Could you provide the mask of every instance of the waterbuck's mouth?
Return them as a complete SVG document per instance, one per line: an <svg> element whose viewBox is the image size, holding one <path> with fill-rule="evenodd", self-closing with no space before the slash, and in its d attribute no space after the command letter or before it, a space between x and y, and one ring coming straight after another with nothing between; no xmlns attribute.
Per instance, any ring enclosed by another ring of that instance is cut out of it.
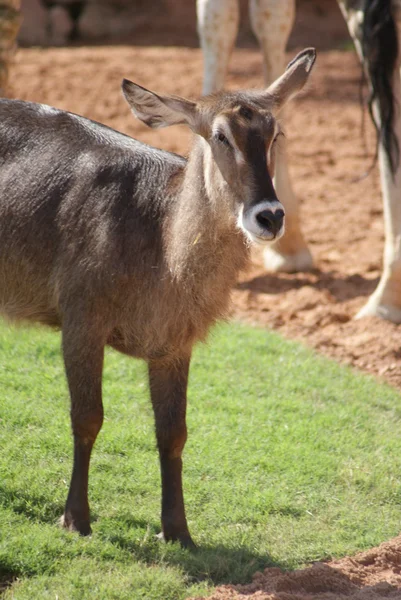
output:
<svg viewBox="0 0 401 600"><path fill-rule="evenodd" d="M266 234L253 236L255 239L256 243L260 243L265 244L277 240L282 237L282 236L284 232L284 227L282 227L280 231L278 233L274 234L272 232L268 232L264 233Z"/></svg>
<svg viewBox="0 0 401 600"><path fill-rule="evenodd" d="M267 232L262 235L256 235L244 230L249 240L253 243L259 245L267 245L275 241L276 241L282 237L285 231L284 225L276 235L271 232Z"/></svg>

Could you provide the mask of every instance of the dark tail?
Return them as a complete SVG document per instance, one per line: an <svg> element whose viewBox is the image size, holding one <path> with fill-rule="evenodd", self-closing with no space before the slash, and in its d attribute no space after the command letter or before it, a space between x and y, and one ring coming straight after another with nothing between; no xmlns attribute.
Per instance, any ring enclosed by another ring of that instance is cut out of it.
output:
<svg viewBox="0 0 401 600"><path fill-rule="evenodd" d="M397 29L392 10L392 0L364 0L364 14L362 38L362 48L365 66L369 75L371 86L371 91L369 99L369 112L377 130L378 142L382 142L387 155L392 173L394 173L400 160L400 148L393 130L394 117L396 108L392 87L393 74L397 63L398 49L398 40ZM377 98L379 102L380 110L380 128L374 117L372 109L373 103Z"/></svg>

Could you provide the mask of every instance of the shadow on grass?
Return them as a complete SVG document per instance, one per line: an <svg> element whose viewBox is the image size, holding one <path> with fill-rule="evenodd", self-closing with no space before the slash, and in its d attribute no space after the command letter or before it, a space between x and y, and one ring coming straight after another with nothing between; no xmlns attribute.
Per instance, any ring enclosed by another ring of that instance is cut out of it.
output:
<svg viewBox="0 0 401 600"><path fill-rule="evenodd" d="M269 555L253 552L244 547L231 548L221 545L200 544L195 552L182 549L178 543L168 544L156 538L161 525L133 518L131 514L122 514L109 519L103 517L98 520L98 515L93 511L91 519L92 524L98 522L97 530L93 535L98 538L128 552L137 560L150 565L161 563L179 567L184 571L191 582L208 580L215 585L226 583L238 584L250 581L253 573L269 566L283 566L272 560ZM44 495L28 493L18 490L12 490L0 485L0 502L19 515L23 515L32 521L57 526L58 521L64 510L64 503L56 501L49 502L48 497ZM0 569L0 584L3 576L9 586L18 573L8 573L3 574Z"/></svg>
<svg viewBox="0 0 401 600"><path fill-rule="evenodd" d="M49 501L47 494L34 494L25 492L21 490L16 490L10 489L0 484L0 503L7 507L17 514L23 515L31 520L48 524L55 524L60 518L64 510L64 502L54 501Z"/></svg>
<svg viewBox="0 0 401 600"><path fill-rule="evenodd" d="M4 571L0 564L0 597L4 594L7 588L11 587L13 583L16 579L18 575L18 573L8 572L10 571Z"/></svg>
<svg viewBox="0 0 401 600"><path fill-rule="evenodd" d="M268 554L254 552L245 547L228 547L222 544L215 545L198 543L198 549L193 552L181 548L178 543L167 544L156 537L160 530L160 523L151 523L142 519L136 519L130 514L121 514L108 519L103 517L99 519L97 513L92 513L91 523L99 522L93 535L102 541L110 543L119 549L129 552L133 558L150 566L160 563L178 567L184 572L191 583L208 580L214 585L229 583L236 584L249 582L254 572L273 566L284 568L284 565L274 561ZM55 526L64 510L64 502L50 501L46 495L29 493L0 486L0 503L9 508L17 514L22 515L32 521ZM20 573L10 571L10 567L3 566L4 572L0 567L0 595Z"/></svg>
<svg viewBox="0 0 401 600"><path fill-rule="evenodd" d="M216 545L202 544L195 539L195 543L198 543L198 548L194 551L182 549L178 543L166 543L157 539L157 535L160 531L160 525L150 524L143 520L137 520L127 515L122 515L105 523L103 518L102 530L96 534L121 549L129 552L137 560L150 565L160 562L181 568L192 583L207 580L216 585L228 583L235 584L249 582L254 572L265 568L274 566L284 568L282 564L275 561L267 554L253 552L244 547L229 548L221 544ZM132 536L132 532L139 529L146 532L142 539L138 539L138 535Z"/></svg>

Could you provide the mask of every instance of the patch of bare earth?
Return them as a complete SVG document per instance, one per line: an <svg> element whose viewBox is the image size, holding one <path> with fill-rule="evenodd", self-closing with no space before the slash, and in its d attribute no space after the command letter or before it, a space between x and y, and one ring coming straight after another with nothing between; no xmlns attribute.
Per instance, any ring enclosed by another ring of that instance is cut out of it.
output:
<svg viewBox="0 0 401 600"><path fill-rule="evenodd" d="M401 599L401 536L390 541L382 544L377 548L358 554L352 558L346 558L326 563L316 563L308 568L291 572L284 572L278 568L266 568L263 573L259 572L254 574L252 583L245 585L225 585L218 588L207 600L385 600ZM203 600L198 597L194 600Z"/></svg>

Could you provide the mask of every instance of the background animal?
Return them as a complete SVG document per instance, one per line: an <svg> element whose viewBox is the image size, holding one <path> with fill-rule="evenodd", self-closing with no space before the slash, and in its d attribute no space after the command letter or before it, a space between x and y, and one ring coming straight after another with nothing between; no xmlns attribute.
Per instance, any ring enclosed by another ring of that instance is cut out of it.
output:
<svg viewBox="0 0 401 600"><path fill-rule="evenodd" d="M43 105L9 100L0 100L0 312L10 319L44 323L61 329L63 354L71 399L71 415L74 444L74 466L63 519L64 526L87 535L90 531L88 476L91 451L103 421L102 372L105 345L147 361L162 476L162 529L165 540L179 540L183 546L193 546L186 522L181 477L182 463L181 456L186 440L186 389L192 346L197 340L204 339L210 326L226 312L232 286L248 261L250 241L265 244L281 237L285 215L272 187L275 147L280 131L274 115L308 80L315 58L314 49L302 51L268 90L219 94L193 102L174 96L160 96L125 79L123 92L135 115L152 128L185 123L196 135L188 162L181 156L158 150L90 120Z"/></svg>
<svg viewBox="0 0 401 600"><path fill-rule="evenodd" d="M378 152L384 208L385 232L384 264L381 278L377 288L356 316L375 315L399 323L401 319L401 173L399 149L401 144L401 113L397 107L401 106L400 52L401 4L400 0L339 0L339 4L365 70L371 91L370 105L372 117L378 130ZM197 0L198 28L204 56L204 79L203 92L207 94L223 87L230 56L238 29L239 13L237 0ZM275 188L286 209L286 235L272 247L264 251L265 268L274 271L299 271L309 269L313 266L313 259L301 231L298 201L293 191L289 175L286 151L283 147L276 165ZM295 0L249 0L249 6L251 23L263 54L265 83L274 80L285 64L285 48L293 24L295 12Z"/></svg>

